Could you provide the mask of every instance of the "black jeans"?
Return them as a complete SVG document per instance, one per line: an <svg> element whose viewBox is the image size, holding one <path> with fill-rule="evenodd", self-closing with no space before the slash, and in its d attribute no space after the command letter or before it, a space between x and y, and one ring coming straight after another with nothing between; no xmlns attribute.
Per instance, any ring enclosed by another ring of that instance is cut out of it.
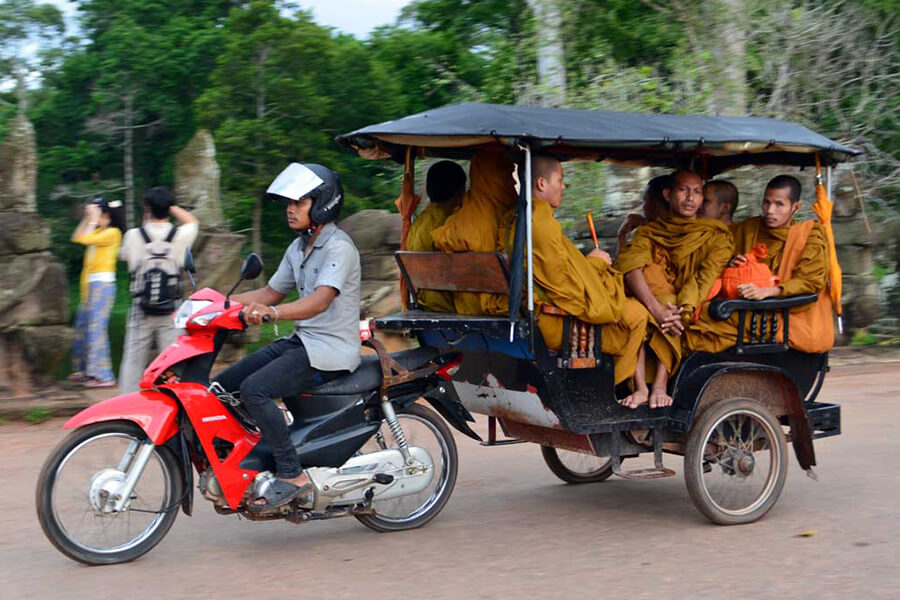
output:
<svg viewBox="0 0 900 600"><path fill-rule="evenodd" d="M281 411L275 404L273 399L300 394L333 379L347 371L320 371L311 367L307 352L301 340L296 336L275 341L227 369L216 377L216 381L231 393L239 389L242 402L259 427L262 436L270 445L276 464L278 477L288 479L300 475L302 469L297 453L290 440L288 428Z"/></svg>

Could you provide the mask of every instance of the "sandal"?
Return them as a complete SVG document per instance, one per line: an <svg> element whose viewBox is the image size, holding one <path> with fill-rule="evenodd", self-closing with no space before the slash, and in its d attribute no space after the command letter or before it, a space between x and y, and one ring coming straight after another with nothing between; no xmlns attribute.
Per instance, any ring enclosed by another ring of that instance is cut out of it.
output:
<svg viewBox="0 0 900 600"><path fill-rule="evenodd" d="M83 383L91 380L91 377L82 372L72 372L67 378L68 382L79 383Z"/></svg>
<svg viewBox="0 0 900 600"><path fill-rule="evenodd" d="M265 500L265 504L259 504L251 503L249 509L254 512L265 511L281 507L288 504L297 499L302 499L303 504L309 503L311 499L312 484L308 483L302 486L298 486L282 480L278 479L268 487L263 495L253 501Z"/></svg>

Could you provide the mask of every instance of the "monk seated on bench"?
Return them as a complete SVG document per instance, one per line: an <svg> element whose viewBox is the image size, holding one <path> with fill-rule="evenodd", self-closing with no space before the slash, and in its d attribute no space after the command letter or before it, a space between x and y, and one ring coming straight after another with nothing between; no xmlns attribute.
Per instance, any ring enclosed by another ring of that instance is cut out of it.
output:
<svg viewBox="0 0 900 600"><path fill-rule="evenodd" d="M535 155L533 159L533 265L538 307L555 307L537 311L537 323L548 349L557 350L563 346L563 332L566 315L589 326L603 324L600 349L604 353L615 356L615 381L617 385L634 377L635 394L647 389L641 372L636 370L638 353L645 339L648 313L638 302L625 297L622 275L611 267L611 259L605 251L595 248L585 257L565 235L553 212L562 202L565 187L563 165L553 156ZM515 233L514 219L507 215L510 228L502 227L499 249L510 253Z"/></svg>
<svg viewBox="0 0 900 600"><path fill-rule="evenodd" d="M469 172L470 186L462 201L460 209L448 217L443 225L433 230L431 234L436 249L447 253L460 252L494 252L500 223L504 213L514 206L517 200L513 177L514 163L506 150L480 150L471 160ZM490 314L490 307L495 301L494 296L486 293L457 292L452 295L456 313L468 315Z"/></svg>
<svg viewBox="0 0 900 600"><path fill-rule="evenodd" d="M651 332L647 351L648 364L655 373L648 401L651 408L670 406L674 400L667 393L668 378L679 366L682 355L682 336L696 309L707 296L715 281L732 256L733 238L728 228L719 221L696 217L703 201L703 186L701 176L689 171L679 171L674 173L663 192L672 212L638 228L633 239L620 253L614 266L625 275L627 291L642 303L650 313Z"/></svg>
<svg viewBox="0 0 900 600"><path fill-rule="evenodd" d="M828 252L825 231L821 225L813 221L794 222L794 218L801 207L801 183L793 176L781 175L772 179L766 187L762 203L762 216L750 218L735 227L735 255L732 266L745 260L743 256L760 243L766 246L766 257L758 259L778 277L779 282L775 285L763 286L745 283L736 287L740 297L749 300L759 300L804 294L819 293L819 299L815 304L796 308L791 312L789 334L791 347L805 352L825 352L833 346L834 336L831 299L826 290L828 270ZM693 351L720 352L735 346L737 339L738 316L734 315L728 321L716 321L710 317L707 310L702 310L697 321L689 327L686 338L687 345Z"/></svg>
<svg viewBox="0 0 900 600"><path fill-rule="evenodd" d="M422 252L433 252L435 248L432 236L432 231L443 225L460 205L466 190L466 175L464 169L453 161L445 160L436 163L429 168L426 180L426 192L430 203L416 218L409 229L406 250ZM438 312L455 312L452 293L432 290L422 290L418 293L417 302L423 309Z"/></svg>

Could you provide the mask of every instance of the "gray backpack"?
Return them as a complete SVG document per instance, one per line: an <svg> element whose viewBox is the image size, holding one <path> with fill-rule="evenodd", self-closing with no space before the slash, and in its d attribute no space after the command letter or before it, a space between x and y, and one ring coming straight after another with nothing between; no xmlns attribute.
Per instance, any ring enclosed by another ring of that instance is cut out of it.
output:
<svg viewBox="0 0 900 600"><path fill-rule="evenodd" d="M142 226L139 230L144 242L143 255L138 266L132 274L130 290L133 296L139 299L139 306L146 315L167 315L174 312L182 295L181 284L181 269L175 256L175 249L172 242L178 229L173 225L165 240L153 241Z"/></svg>

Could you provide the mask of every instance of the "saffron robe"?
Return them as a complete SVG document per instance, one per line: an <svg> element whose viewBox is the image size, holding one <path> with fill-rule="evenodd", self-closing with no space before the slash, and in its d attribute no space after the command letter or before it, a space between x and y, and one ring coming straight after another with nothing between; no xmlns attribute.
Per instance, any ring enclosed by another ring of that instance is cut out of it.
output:
<svg viewBox="0 0 900 600"><path fill-rule="evenodd" d="M469 172L470 187L463 199L461 208L447 218L443 225L431 232L435 248L448 253L457 252L495 252L500 224L504 214L515 205L517 198L512 175L514 163L504 150L482 150L472 157ZM463 292L452 294L456 313L472 315L487 314L491 304L495 303L494 295Z"/></svg>
<svg viewBox="0 0 900 600"><path fill-rule="evenodd" d="M683 308L683 315L691 315L706 297L715 281L733 255L734 239L729 228L717 220L703 218L689 219L669 214L639 227L633 239L620 253L615 262L615 268L624 274L641 268L650 288L657 300L664 304L670 303ZM682 336L665 335L650 315L651 330L649 344L656 357L671 375L679 366L682 355Z"/></svg>
<svg viewBox="0 0 900 600"><path fill-rule="evenodd" d="M430 203L416 218L410 228L408 235L406 249L410 251L427 252L433 252L435 248L432 236L432 231L444 223L456 207L455 203ZM417 300L422 309L440 312L456 312L452 293L432 290L419 290Z"/></svg>
<svg viewBox="0 0 900 600"><path fill-rule="evenodd" d="M736 242L735 254L747 253L758 243L764 243L767 249L767 256L759 260L781 279L779 297L813 293L820 294L820 300L812 306L797 307L791 311L790 346L809 352L823 352L833 346L834 336L830 300L825 301L828 264L827 246L824 229L818 223L806 221L775 229L767 228L760 217L753 217L739 224L735 231ZM688 328L686 342L691 351L720 352L735 346L737 339L738 314L725 321L712 320L705 308L697 321ZM780 324L777 337L780 341L783 337ZM749 331L749 324L745 323L746 330Z"/></svg>
<svg viewBox="0 0 900 600"><path fill-rule="evenodd" d="M603 325L601 332L601 352L615 356L615 383L619 384L633 376L636 368L638 352L645 340L649 314L639 302L625 297L622 275L601 258L584 256L564 233L549 204L541 200L535 200L533 210L533 265L536 288L537 324L547 347L554 350L561 349L565 317L541 312L538 307L545 304L564 310L573 317L586 323ZM510 224L502 228L497 250L509 252L515 233L515 222L509 213L503 221ZM505 306L501 302L492 309L497 314L506 314Z"/></svg>

